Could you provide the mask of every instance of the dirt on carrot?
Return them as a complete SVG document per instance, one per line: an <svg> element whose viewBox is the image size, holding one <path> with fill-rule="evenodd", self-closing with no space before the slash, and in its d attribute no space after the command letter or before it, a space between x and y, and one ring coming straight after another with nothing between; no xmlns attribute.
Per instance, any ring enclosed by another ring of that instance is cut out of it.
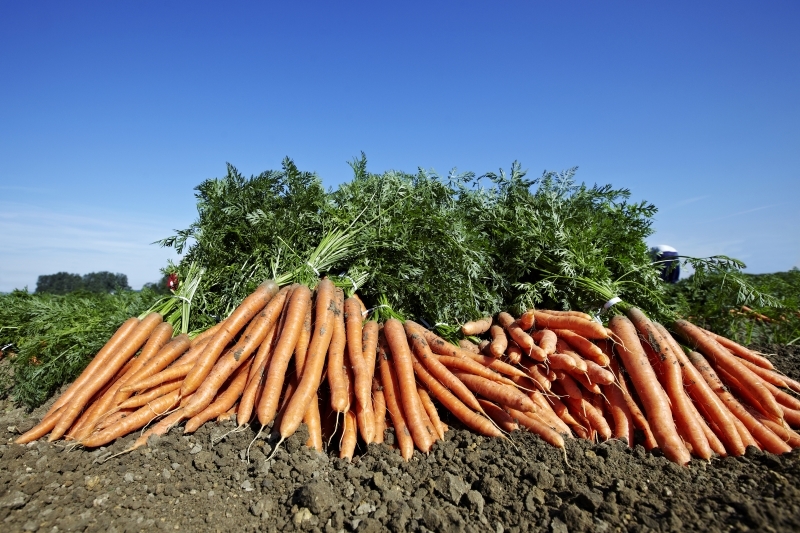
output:
<svg viewBox="0 0 800 533"><path fill-rule="evenodd" d="M176 428L147 446L104 463L92 463L101 455L126 449L137 438L135 433L114 443L107 449L65 452L62 447L40 442L20 447L7 442L39 420L48 404L31 414L5 403L0 406L0 512L4 531L144 531L280 531L284 530L357 531L498 531L590 531L797 531L800 524L800 450L780 457L751 449L744 457L693 461L685 468L671 463L659 453L646 453L640 445L630 450L615 440L599 445L576 439L566 439L568 467L561 452L529 433L513 432L510 441L482 437L464 429L452 417L443 419L451 428L427 457L417 452L407 464L389 445L371 445L368 450L357 448L352 464L337 458L338 449L320 454L303 446L308 436L303 425L267 463L272 443L259 439L250 450L251 462L242 461L242 452L256 433L250 427L211 447L210 439L234 428L233 423L207 423L189 437ZM772 359L777 368L794 378L800 378L800 347L760 347L760 351L779 354ZM394 435L389 429L386 443L394 443Z"/></svg>

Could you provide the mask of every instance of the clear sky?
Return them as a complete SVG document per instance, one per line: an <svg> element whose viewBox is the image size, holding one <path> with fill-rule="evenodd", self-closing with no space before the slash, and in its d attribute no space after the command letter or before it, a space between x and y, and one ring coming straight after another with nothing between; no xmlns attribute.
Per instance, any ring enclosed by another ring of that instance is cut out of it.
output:
<svg viewBox="0 0 800 533"><path fill-rule="evenodd" d="M307 2L0 2L0 291L35 286L37 276L64 270L81 274L103 270L126 273L134 289L156 278L172 253L149 243L187 226L196 216L193 188L204 179L223 175L228 161L248 175L277 167L288 154L301 169L316 171L331 188L351 176L346 162L364 150L371 171L433 169L445 174L451 167L482 173L519 161L532 174L578 166L581 181L630 188L634 199L651 201L659 207L653 244L666 243L689 255L728 254L746 261L750 272L780 271L800 264L800 3L794 1L746 2Z"/></svg>

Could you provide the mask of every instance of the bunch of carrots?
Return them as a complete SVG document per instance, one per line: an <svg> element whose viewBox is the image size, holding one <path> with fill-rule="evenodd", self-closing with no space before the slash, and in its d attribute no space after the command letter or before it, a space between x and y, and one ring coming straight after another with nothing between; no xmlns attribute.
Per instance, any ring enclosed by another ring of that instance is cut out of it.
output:
<svg viewBox="0 0 800 533"><path fill-rule="evenodd" d="M383 442L386 427L394 427L395 443L404 458L410 458L415 448L426 453L448 429L439 414L441 407L477 434L502 438L523 427L563 450L566 438L608 439L623 438L632 446L635 428L642 431L646 448L660 447L668 459L685 465L693 455L707 460L713 455L742 455L749 444L778 454L800 445L800 436L789 427L800 425L800 401L786 390L800 391L800 384L776 372L766 357L680 319L672 328L693 351L682 347L668 331L634 307L610 320L608 329L584 313L531 310L516 318L506 313L462 325L462 344L453 345L415 322L364 320L368 313L358 296L348 297L326 277L313 289L297 284L280 288L273 282L265 282L225 320L191 340L186 334L173 337L173 328L156 313L126 321L73 384L56 401L39 424L16 440L23 444L49 435L50 442L62 438L84 447L100 447L134 431L147 428L126 452L144 445L151 435L163 434L182 422L186 433L194 432L205 422L236 417L238 431L257 421L259 432L268 427L284 441L304 422L310 431L307 445L320 450L337 435L340 457L352 458L359 440L366 444Z"/></svg>

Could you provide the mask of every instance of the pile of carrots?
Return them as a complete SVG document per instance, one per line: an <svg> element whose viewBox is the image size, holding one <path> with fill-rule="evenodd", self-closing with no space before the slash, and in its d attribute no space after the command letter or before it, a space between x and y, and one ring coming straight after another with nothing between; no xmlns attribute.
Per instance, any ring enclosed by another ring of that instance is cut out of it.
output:
<svg viewBox="0 0 800 533"><path fill-rule="evenodd" d="M266 281L225 320L192 339L185 335L173 336L173 329L157 313L125 322L72 385L56 401L39 424L16 440L23 444L49 435L50 442L62 438L85 447L99 447L142 428L147 428L127 451L143 446L151 435L163 434L180 423L189 434L208 421L236 418L239 431L256 421L261 430L268 427L284 441L304 422L309 430L308 446L321 450L335 438L342 458L352 458L358 443L381 443L387 427L394 427L395 443L404 459L412 457L415 448L426 454L448 429L439 414L442 407L475 433L502 438L523 427L552 445L561 448L574 436L593 440L626 439L631 446L639 429L647 449L659 447L668 459L684 465L694 456L741 455L749 445L780 454L800 445L800 436L789 426L800 426L800 400L787 391L800 392L800 384L778 373L766 357L685 321L677 320L672 329L688 348L684 349L667 330L634 307L611 319L607 328L581 312L531 310L516 318L506 313L462 325L463 339L458 347L411 320L364 320L368 313L358 296L348 297L324 277L313 291L304 285L279 286Z"/></svg>

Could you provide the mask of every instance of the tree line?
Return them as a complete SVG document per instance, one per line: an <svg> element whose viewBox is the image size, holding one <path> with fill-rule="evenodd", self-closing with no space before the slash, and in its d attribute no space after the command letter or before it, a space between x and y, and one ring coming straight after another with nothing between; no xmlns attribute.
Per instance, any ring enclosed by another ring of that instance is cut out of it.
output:
<svg viewBox="0 0 800 533"><path fill-rule="evenodd" d="M111 293L126 290L131 290L128 280L127 275L120 273L114 273L106 271L94 272L83 275L65 272L59 272L54 274L38 276L35 293L66 294L79 291L97 293ZM167 292L166 277L157 282L144 284L143 289L148 289L158 293Z"/></svg>

